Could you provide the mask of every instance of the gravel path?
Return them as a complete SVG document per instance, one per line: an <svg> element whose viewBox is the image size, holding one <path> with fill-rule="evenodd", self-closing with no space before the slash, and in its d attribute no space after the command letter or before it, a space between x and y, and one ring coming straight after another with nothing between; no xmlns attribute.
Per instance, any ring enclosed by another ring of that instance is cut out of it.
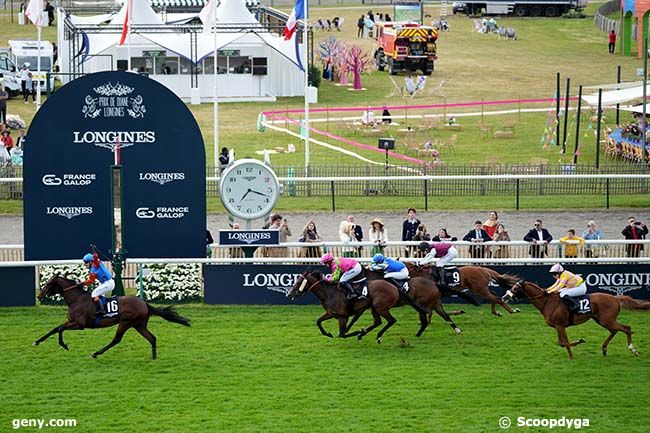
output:
<svg viewBox="0 0 650 433"><path fill-rule="evenodd" d="M525 234L533 225L535 219L540 218L544 221L544 225L556 239L565 235L568 228L575 228L578 234L582 232L588 220L594 219L606 239L622 239L621 231L626 223L628 216L633 216L647 224L650 220L650 210L644 210L607 211L603 210L578 212L572 211L508 211L500 212L499 218L506 226L513 240L521 240ZM288 241L297 241L304 226L308 220L313 218L322 237L326 240L338 240L338 227L340 222L348 216L350 212L318 212L314 213L300 212L286 212L281 214L286 218L293 234ZM430 233L435 233L439 227L446 227L451 235L461 238L472 228L475 220L486 221L488 212L422 212L418 214L419 219L426 225ZM400 241L402 222L406 217L406 212L398 213L375 212L371 213L360 212L354 214L357 223L362 225L366 237L369 223L373 218L378 217L384 222L390 240ZM23 217L6 217L0 217L1 226L0 241L2 245L23 243ZM208 228L216 235L217 230L228 228L226 214L208 214ZM262 223L254 223L254 228L260 227Z"/></svg>

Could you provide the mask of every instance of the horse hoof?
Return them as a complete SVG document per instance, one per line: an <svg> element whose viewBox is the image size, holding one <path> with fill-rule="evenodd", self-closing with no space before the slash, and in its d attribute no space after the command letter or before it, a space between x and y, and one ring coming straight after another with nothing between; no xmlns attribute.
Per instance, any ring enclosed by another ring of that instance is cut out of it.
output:
<svg viewBox="0 0 650 433"><path fill-rule="evenodd" d="M466 314L466 313L465 311L461 309L461 310L458 311L458 315Z"/></svg>
<svg viewBox="0 0 650 433"><path fill-rule="evenodd" d="M455 333L457 334L461 334L462 332L463 331L459 328L458 327L454 328Z"/></svg>
<svg viewBox="0 0 650 433"><path fill-rule="evenodd" d="M607 350L602 350L602 352L603 356L607 356Z"/></svg>
<svg viewBox="0 0 650 433"><path fill-rule="evenodd" d="M518 308L514 308L516 309L513 309L513 313L519 313L522 311Z"/></svg>
<svg viewBox="0 0 650 433"><path fill-rule="evenodd" d="M92 355L91 353L91 358L96 359L98 355L97 353L93 353Z"/></svg>
<svg viewBox="0 0 650 433"><path fill-rule="evenodd" d="M382 342L382 337L378 337L380 338L377 338L377 344L381 344Z"/></svg>
<svg viewBox="0 0 650 433"><path fill-rule="evenodd" d="M582 344L587 342L582 338L581 337L578 341L578 344Z"/></svg>
<svg viewBox="0 0 650 433"><path fill-rule="evenodd" d="M325 333L325 336L330 338L334 338L332 334L331 333L327 333L326 335Z"/></svg>
<svg viewBox="0 0 650 433"><path fill-rule="evenodd" d="M37 341L35 341L31 344L34 346L38 346L39 344L39 342Z"/></svg>
<svg viewBox="0 0 650 433"><path fill-rule="evenodd" d="M67 345L62 345L62 348L67 351L69 351L69 349Z"/></svg>

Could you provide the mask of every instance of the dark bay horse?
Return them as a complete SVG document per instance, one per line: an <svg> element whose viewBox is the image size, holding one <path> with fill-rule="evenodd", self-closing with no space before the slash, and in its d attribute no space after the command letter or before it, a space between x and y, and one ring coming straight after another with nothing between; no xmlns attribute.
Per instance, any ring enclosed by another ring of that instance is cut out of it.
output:
<svg viewBox="0 0 650 433"><path fill-rule="evenodd" d="M368 297L350 302L346 301L345 294L338 288L336 283L329 283L323 280L322 275L319 271L313 271L305 270L296 280L294 285L287 295L292 300L306 293L313 293L317 298L325 311L325 313L317 319L316 323L322 335L329 337L334 337L322 327L322 322L334 318L338 320L339 326L339 337L344 338L356 336L360 339L381 324L381 318L386 319L387 323L379 332L377 336L377 342L381 343L383 335L396 321L389 310L398 305L400 298L397 288L392 284L384 280L368 281ZM349 332L347 321L351 316L355 322L367 309L371 309L374 321L370 328ZM420 313L427 313L425 309L415 306L413 307ZM421 332L427 327L421 324Z"/></svg>
<svg viewBox="0 0 650 433"><path fill-rule="evenodd" d="M157 308L134 296L117 297L119 315L115 317L102 319L99 323L95 323L96 307L91 298L91 294L83 290L83 285L71 280L56 275L50 278L38 295L38 299L42 301L46 296L58 293L62 295L68 307L67 317L66 321L35 341L33 345L38 345L52 335L58 332L59 344L67 351L68 347L63 340L62 333L66 330L81 330L87 328L101 328L113 326L117 324L118 328L112 341L107 345L98 351L93 353L91 357L95 358L120 342L125 332L130 328L136 329L144 338L150 342L152 350L152 359L157 359L156 344L156 338L147 328L149 318L153 315L159 316L168 321L190 327L190 320L179 315L171 306L163 308Z"/></svg>
<svg viewBox="0 0 650 433"><path fill-rule="evenodd" d="M566 332L567 327L584 323L591 319L601 326L607 329L610 333L602 345L601 350L606 357L608 345L617 332L621 331L626 334L628 348L633 355L637 356L638 352L632 341L632 332L630 327L616 321L622 308L630 310L641 310L646 311L650 310L650 302L636 300L628 296L615 296L604 293L596 293L590 294L591 312L586 314L575 314L573 324L569 324L569 312L558 293L549 294L536 284L522 280L516 284L504 295L504 299L510 300L519 297L526 297L542 314L548 326L556 328L558 336L558 344L566 349L570 359L573 359L572 347L586 342L582 339L570 342Z"/></svg>
<svg viewBox="0 0 650 433"><path fill-rule="evenodd" d="M427 326L431 323L432 315L434 311L453 328L455 332L459 334L462 332L450 317L450 316L444 309L442 302L442 296L434 281L428 278L420 277L415 277L408 280L409 289L408 294L401 296L398 306L406 305L409 300L428 311L428 315L418 311L420 318L421 328L415 336L419 337ZM368 280L384 280L384 273L380 271L373 271L365 268L365 274ZM354 317L348 326L348 330L354 323ZM403 299L405 295L408 299Z"/></svg>
<svg viewBox="0 0 650 433"><path fill-rule="evenodd" d="M507 289L512 288L520 278L506 274L500 274L488 268L476 266L463 266L458 268L461 278L459 289L469 289L472 293L476 294L490 302L492 314L501 318L501 313L496 310L496 304L501 305L509 314L518 313L520 309L513 309L490 289L490 282L492 281ZM411 277L425 277L434 280L431 270L431 266L427 265L421 267L411 263L406 263ZM448 290L442 295L457 294L452 290Z"/></svg>

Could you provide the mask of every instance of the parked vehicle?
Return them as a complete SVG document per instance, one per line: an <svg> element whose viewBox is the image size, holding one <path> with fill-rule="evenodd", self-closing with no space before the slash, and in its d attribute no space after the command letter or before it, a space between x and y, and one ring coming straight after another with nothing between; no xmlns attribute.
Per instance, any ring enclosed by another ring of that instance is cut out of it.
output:
<svg viewBox="0 0 650 433"><path fill-rule="evenodd" d="M535 17L543 16L550 17L555 17L560 16L570 11L574 10L578 12L582 11L587 5L587 0L488 0L465 0L465 13L473 16L485 14L490 15L512 15L520 17L528 16Z"/></svg>
<svg viewBox="0 0 650 433"><path fill-rule="evenodd" d="M378 46L374 55L378 70L382 71L387 67L390 74L395 75L401 71L412 71L421 70L424 75L431 75L434 69L434 62L437 58L436 53L436 42L438 35L438 31L432 27L425 26L412 22L399 23L395 22L376 23L376 38Z"/></svg>
<svg viewBox="0 0 650 433"><path fill-rule="evenodd" d="M9 40L9 46L8 55L14 66L19 69L22 65L27 64L32 73L32 79L36 82L40 83L42 92L46 90L46 76L48 72L52 71L53 61L53 45L48 41L41 41L40 50L40 56L41 62L40 75L37 71L38 57L38 41L30 40ZM54 76L50 75L50 86L53 87L54 83Z"/></svg>
<svg viewBox="0 0 650 433"><path fill-rule="evenodd" d="M14 96L18 95L21 91L21 85L20 80L17 76L17 69L14 63L12 62L7 53L0 53L0 79L6 91L8 92L10 96Z"/></svg>

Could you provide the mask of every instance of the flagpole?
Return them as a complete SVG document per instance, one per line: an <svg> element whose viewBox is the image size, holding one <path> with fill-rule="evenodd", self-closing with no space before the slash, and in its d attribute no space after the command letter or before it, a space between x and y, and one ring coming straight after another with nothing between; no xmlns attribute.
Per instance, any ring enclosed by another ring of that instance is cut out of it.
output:
<svg viewBox="0 0 650 433"><path fill-rule="evenodd" d="M214 33L214 76L213 117L214 141L214 150L213 148L214 160L215 176L218 176L218 156L219 152L218 117L218 54L217 46L218 44L217 37L217 17L215 12L214 15L214 25L213 29Z"/></svg>
<svg viewBox="0 0 650 433"><path fill-rule="evenodd" d="M41 85L40 81L41 75L41 47L42 31L40 21L37 27L37 39L38 43L37 52L37 80L36 93L37 97L36 104L36 110L39 111L41 104ZM41 12L41 22L42 20L42 10Z"/></svg>
<svg viewBox="0 0 650 433"><path fill-rule="evenodd" d="M127 50L127 55L128 59L127 66L128 71L131 72L132 68L131 59L131 44L132 22L132 0L127 0L128 29Z"/></svg>
<svg viewBox="0 0 650 433"><path fill-rule="evenodd" d="M304 59L305 70L304 79L304 128L305 150L305 167L308 171L310 161L309 132L309 101L308 97L309 77L308 42L308 0L303 0L303 16L304 14L303 22L304 26L303 31Z"/></svg>

